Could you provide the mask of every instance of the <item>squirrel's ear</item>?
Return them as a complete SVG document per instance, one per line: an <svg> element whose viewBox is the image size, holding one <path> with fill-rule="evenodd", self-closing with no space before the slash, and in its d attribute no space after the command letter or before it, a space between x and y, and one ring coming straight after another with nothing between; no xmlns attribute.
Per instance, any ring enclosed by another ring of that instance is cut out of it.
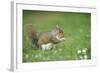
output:
<svg viewBox="0 0 100 73"><path fill-rule="evenodd" d="M57 23L56 28L59 28L59 25Z"/></svg>

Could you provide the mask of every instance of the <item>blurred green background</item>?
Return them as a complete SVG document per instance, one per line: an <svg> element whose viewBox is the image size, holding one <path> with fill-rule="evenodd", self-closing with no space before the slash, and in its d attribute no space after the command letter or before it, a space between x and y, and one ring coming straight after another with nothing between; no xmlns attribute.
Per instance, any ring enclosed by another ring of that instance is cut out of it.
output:
<svg viewBox="0 0 100 73"><path fill-rule="evenodd" d="M91 36L91 14L89 13L83 13L67 12L61 12L45 11L41 11L27 10L23 10L23 62L33 62L48 61L52 61L69 60L81 60L81 59L83 60L84 58L80 58L83 57L85 54L87 57L86 59L91 59L91 45L90 41L91 37L90 34ZM64 31L65 36L66 40L66 41L63 42L56 45L56 48L51 50L44 50L46 51L40 50L33 45L30 40L27 33L26 32L27 27L25 27L29 24L30 24L34 25L37 30L37 31L42 32L48 31L52 30L55 26L57 24L61 25L60 26ZM82 49L87 48L87 51L84 53L82 53L78 54L77 51L80 50L84 50ZM35 50L36 49L38 50Z"/></svg>

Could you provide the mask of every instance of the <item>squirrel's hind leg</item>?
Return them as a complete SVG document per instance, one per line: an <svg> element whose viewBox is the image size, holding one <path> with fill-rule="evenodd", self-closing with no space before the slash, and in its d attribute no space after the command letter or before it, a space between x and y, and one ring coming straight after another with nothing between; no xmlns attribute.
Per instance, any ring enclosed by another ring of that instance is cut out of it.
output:
<svg viewBox="0 0 100 73"><path fill-rule="evenodd" d="M52 43L48 43L46 44L42 44L41 46L42 50L49 50L53 48L53 44Z"/></svg>

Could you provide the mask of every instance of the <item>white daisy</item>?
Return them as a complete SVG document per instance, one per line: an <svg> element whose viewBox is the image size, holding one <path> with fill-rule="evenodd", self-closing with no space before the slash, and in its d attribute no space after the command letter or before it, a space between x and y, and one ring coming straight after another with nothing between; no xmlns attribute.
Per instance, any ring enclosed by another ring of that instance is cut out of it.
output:
<svg viewBox="0 0 100 73"><path fill-rule="evenodd" d="M78 50L77 53L80 54L81 54L81 50Z"/></svg>
<svg viewBox="0 0 100 73"><path fill-rule="evenodd" d="M87 49L88 48L85 48L81 51L84 53L86 53Z"/></svg>
<svg viewBox="0 0 100 73"><path fill-rule="evenodd" d="M89 57L86 55L84 55L84 59L87 59Z"/></svg>
<svg viewBox="0 0 100 73"><path fill-rule="evenodd" d="M83 49L82 52L85 53L86 53L86 49Z"/></svg>

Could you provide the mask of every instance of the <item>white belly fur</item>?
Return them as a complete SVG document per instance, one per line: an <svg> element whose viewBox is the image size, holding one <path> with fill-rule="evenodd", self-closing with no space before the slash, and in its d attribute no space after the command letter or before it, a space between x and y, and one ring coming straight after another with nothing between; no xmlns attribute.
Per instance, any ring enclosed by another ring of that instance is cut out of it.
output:
<svg viewBox="0 0 100 73"><path fill-rule="evenodd" d="M51 50L49 49L53 48L53 44L51 43L47 43L49 44L42 44L41 46L42 50Z"/></svg>

